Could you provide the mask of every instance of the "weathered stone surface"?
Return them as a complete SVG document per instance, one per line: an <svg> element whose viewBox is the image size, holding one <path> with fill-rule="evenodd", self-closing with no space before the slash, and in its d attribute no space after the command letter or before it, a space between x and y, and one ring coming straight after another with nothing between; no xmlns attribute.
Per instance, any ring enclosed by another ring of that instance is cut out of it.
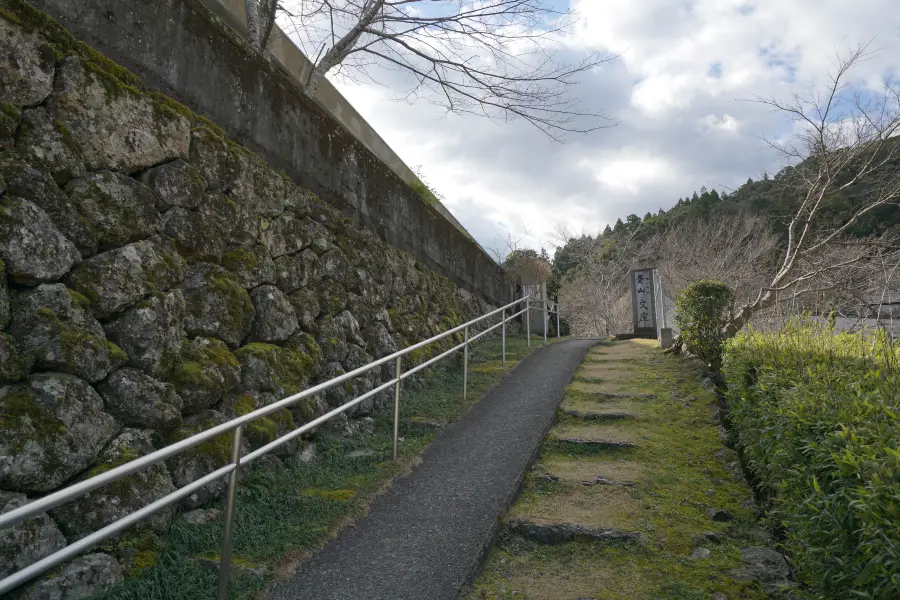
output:
<svg viewBox="0 0 900 600"><path fill-rule="evenodd" d="M181 420L182 399L176 392L173 385L156 380L133 368L125 367L114 372L97 385L97 390L104 399L106 410L126 426L156 429L171 429L180 426Z"/></svg>
<svg viewBox="0 0 900 600"><path fill-rule="evenodd" d="M11 149L14 145L15 140L14 138L20 123L22 113L16 106L0 101L0 150L6 150ZM0 194L4 189L3 183L0 181Z"/></svg>
<svg viewBox="0 0 900 600"><path fill-rule="evenodd" d="M350 343L354 343L360 345L365 345L365 341L361 338L359 325L355 317L348 311L343 311L334 318L334 322L344 330L344 336Z"/></svg>
<svg viewBox="0 0 900 600"><path fill-rule="evenodd" d="M150 169L141 174L140 178L155 194L159 210L165 211L173 207L179 207L192 209L197 208L204 197L206 188L206 183L200 171L195 167L181 159L176 160Z"/></svg>
<svg viewBox="0 0 900 600"><path fill-rule="evenodd" d="M87 69L78 57L70 56L63 61L55 80L55 92L49 102L51 114L69 130L71 137L80 149L87 168L92 171L109 170L130 173L180 157L187 157L190 137L190 123L186 118L111 79L101 80L99 75ZM107 86L115 86L115 93L110 92Z"/></svg>
<svg viewBox="0 0 900 600"><path fill-rule="evenodd" d="M55 523L44 513L43 513L10 528L0 529L0 580L17 571L30 565L64 547L67 541ZM0 515L28 503L27 495L19 493L0 491Z"/></svg>
<svg viewBox="0 0 900 600"><path fill-rule="evenodd" d="M39 35L27 32L4 19L0 18L0 54L4 59L0 64L0 102L4 102L17 106L31 106L39 104L45 100L52 90L55 70L55 59L54 52Z"/></svg>
<svg viewBox="0 0 900 600"><path fill-rule="evenodd" d="M0 178L5 179L7 186L6 191L8 195L20 197L30 201L45 211L59 231L75 244L84 258L96 253L97 243L91 223L85 221L78 209L54 181L50 175L24 161L21 156L13 152L0 153Z"/></svg>
<svg viewBox="0 0 900 600"><path fill-rule="evenodd" d="M119 247L151 236L159 230L160 215L155 206L156 202L152 191L146 186L127 176L103 170L69 182L66 188L67 195L77 207L84 221L90 224L90 228L95 237L98 249L102 251Z"/></svg>
<svg viewBox="0 0 900 600"><path fill-rule="evenodd" d="M74 376L56 373L34 374L26 384L10 386L0 389L0 449L0 485L3 489L28 492L45 492L54 489L70 477L91 465L107 442L119 428L113 416L103 412L103 400L86 382Z"/></svg>
<svg viewBox="0 0 900 600"><path fill-rule="evenodd" d="M252 246L260 241L261 218L254 207L239 203L229 196L218 193L207 193L197 210L200 215L205 226L211 230L216 232L232 246Z"/></svg>
<svg viewBox="0 0 900 600"><path fill-rule="evenodd" d="M395 342L383 324L377 322L367 329L362 334L372 352L376 358L381 358L389 355L399 350Z"/></svg>
<svg viewBox="0 0 900 600"><path fill-rule="evenodd" d="M238 349L235 354L241 365L241 390L268 392L274 393L279 399L296 393L306 387L313 368L313 361L309 356L292 348L262 343L251 343Z"/></svg>
<svg viewBox="0 0 900 600"><path fill-rule="evenodd" d="M554 439L560 443L583 447L587 449L601 450L606 449L616 449L633 448L635 444L629 441L590 439L571 437Z"/></svg>
<svg viewBox="0 0 900 600"><path fill-rule="evenodd" d="M759 582L767 593L773 594L789 583L790 569L783 556L772 548L755 546L741 549L741 558L744 563L742 567L732 569L727 572L732 578L740 580L747 580Z"/></svg>
<svg viewBox="0 0 900 600"><path fill-rule="evenodd" d="M176 487L180 488L193 482L223 466L230 460L232 436L229 432L196 446L167 460L166 465ZM181 428L171 434L169 441L173 443L221 424L229 420L222 413L212 410L206 410L187 418ZM226 478L208 484L182 501L182 506L186 509L197 508L223 495L226 488Z"/></svg>
<svg viewBox="0 0 900 600"><path fill-rule="evenodd" d="M349 288L349 285L355 277L355 274L351 268L347 258L341 250L337 248L333 248L321 256L318 267L319 276L339 283L343 286Z"/></svg>
<svg viewBox="0 0 900 600"><path fill-rule="evenodd" d="M79 539L117 520L175 490L165 464L157 463L124 478L79 497L50 511L51 515L70 542ZM93 468L82 475L82 480L124 464L154 451L151 430L124 429L102 452ZM165 509L140 522L139 528L162 529L171 515L171 509Z"/></svg>
<svg viewBox="0 0 900 600"><path fill-rule="evenodd" d="M289 348L300 352L309 357L313 364L313 370L312 375L318 375L325 364L321 349L315 339L311 334L301 331L296 331L284 345Z"/></svg>
<svg viewBox="0 0 900 600"><path fill-rule="evenodd" d="M108 589L124 580L120 564L110 555L103 553L93 553L76 558L65 566L60 574L52 572L26 588L24 594L16 600L86 600L100 595Z"/></svg>
<svg viewBox="0 0 900 600"><path fill-rule="evenodd" d="M9 294L8 285L6 277L6 272L5 263L0 259L0 330L6 327L9 321L10 315Z"/></svg>
<svg viewBox="0 0 900 600"><path fill-rule="evenodd" d="M237 176L231 186L230 195L240 204L253 207L257 214L271 218L278 217L284 210L285 187L287 183L283 177L258 158L241 153L232 153L231 157L236 163Z"/></svg>
<svg viewBox="0 0 900 600"><path fill-rule="evenodd" d="M14 339L6 333L0 332L0 384L18 381L24 378L30 370L33 364L33 357L21 351L17 346Z"/></svg>
<svg viewBox="0 0 900 600"><path fill-rule="evenodd" d="M108 341L101 326L86 310L86 299L73 293L62 284L42 284L36 288L22 292L16 296L13 307L13 317L9 330L23 351L33 358L37 367L41 369L58 371L75 375L92 383L104 378L110 372L125 363L127 356L121 348Z"/></svg>
<svg viewBox="0 0 900 600"><path fill-rule="evenodd" d="M221 515L221 510L212 508L208 509L195 509L187 512L182 515L182 518L188 522L195 525L200 525L208 523L218 519Z"/></svg>
<svg viewBox="0 0 900 600"><path fill-rule="evenodd" d="M32 285L57 280L65 274L70 268L81 260L81 255L73 243L64 237L55 226L46 213L30 201L20 198L5 196L0 201L0 258L5 262L7 275L14 281L27 285Z"/></svg>
<svg viewBox="0 0 900 600"><path fill-rule="evenodd" d="M237 163L232 157L227 143L221 135L206 127L192 129L190 145L190 162L200 173L209 190L217 191L229 188L237 175Z"/></svg>
<svg viewBox="0 0 900 600"><path fill-rule="evenodd" d="M252 290L251 298L256 311L256 316L249 337L250 341L263 342L280 342L285 341L298 329L299 324L291 303L281 290L271 285L263 285Z"/></svg>
<svg viewBox="0 0 900 600"><path fill-rule="evenodd" d="M289 254L299 252L309 246L310 241L307 237L307 229L303 224L306 220L299 219L292 214L286 212L272 220L263 220L260 232L261 241L274 259Z"/></svg>
<svg viewBox="0 0 900 600"><path fill-rule="evenodd" d="M226 394L241 382L241 367L237 359L220 340L208 338L196 338L183 348L181 359L174 367L168 377L168 381L174 384L183 402L182 410L186 413L193 413L212 406L221 400Z"/></svg>
<svg viewBox="0 0 900 600"><path fill-rule="evenodd" d="M689 558L693 560L701 560L709 558L711 554L710 550L706 548L695 548Z"/></svg>
<svg viewBox="0 0 900 600"><path fill-rule="evenodd" d="M354 370L367 364L372 362L373 358L361 347L355 344L348 344L348 353L343 365L348 370Z"/></svg>
<svg viewBox="0 0 900 600"><path fill-rule="evenodd" d="M317 340L322 352L323 356L327 362L331 362L342 363L347 354L347 348L346 331L336 319L327 316L317 321L319 330Z"/></svg>
<svg viewBox="0 0 900 600"><path fill-rule="evenodd" d="M507 523L507 528L513 532L537 543L549 545L556 545L576 540L606 542L606 543L641 542L641 534L637 532L624 532L607 529L600 529L574 524L565 523L559 524L551 524L535 523L517 519Z"/></svg>
<svg viewBox="0 0 900 600"><path fill-rule="evenodd" d="M185 324L187 332L191 335L214 337L224 341L233 347L239 346L249 333L255 316L255 309L249 295L231 273L215 265L207 263L198 263L190 267L182 285L187 307Z"/></svg>
<svg viewBox="0 0 900 600"><path fill-rule="evenodd" d="M344 382L346 383L333 386L327 389L325 393L326 400L330 408L335 408L344 404L353 398L354 389L351 382ZM326 381L347 373L339 362L331 362L326 365L321 380Z"/></svg>
<svg viewBox="0 0 900 600"><path fill-rule="evenodd" d="M708 531L710 532L705 532L695 535L693 540L695 545L700 545L706 543L710 543L719 544L725 542L728 537L723 533L715 531Z"/></svg>
<svg viewBox="0 0 900 600"><path fill-rule="evenodd" d="M316 321L320 313L319 303L317 294L313 291L308 289L300 289L291 293L288 297L293 307L299 323L304 330L310 332L316 332L318 328Z"/></svg>
<svg viewBox="0 0 900 600"><path fill-rule="evenodd" d="M345 289L338 283L332 280L320 280L316 286L315 291L317 295L319 307L324 314L335 316L345 310L347 306L348 295Z"/></svg>
<svg viewBox="0 0 900 600"><path fill-rule="evenodd" d="M313 251L320 255L325 253L333 247L334 243L334 234L319 222L313 219L308 218L303 220L304 235L309 240L309 244ZM318 200L317 209L327 206L331 211L336 209ZM315 217L315 214L310 215Z"/></svg>
<svg viewBox="0 0 900 600"><path fill-rule="evenodd" d="M284 408L248 423L245 430L245 437L251 449L257 449L271 442L296 428L292 414L288 409ZM245 391L234 395L222 402L221 411L229 418L245 415L278 401L280 397L267 392L251 391ZM288 456L299 452L302 448L302 442L299 438L283 444L274 451L277 456Z"/></svg>
<svg viewBox="0 0 900 600"><path fill-rule="evenodd" d="M16 148L29 163L48 172L58 184L63 185L72 179L83 176L86 172L79 148L74 141L68 128L61 122L53 118L43 106L23 111L21 123L18 130Z"/></svg>
<svg viewBox="0 0 900 600"><path fill-rule="evenodd" d="M707 517L716 522L728 522L734 520L734 516L729 512L725 510L717 508L711 507L706 507L704 511Z"/></svg>
<svg viewBox="0 0 900 600"><path fill-rule="evenodd" d="M620 410L581 411L577 410L565 410L565 415L575 418L585 420L615 420L632 419L638 416L635 412Z"/></svg>
<svg viewBox="0 0 900 600"><path fill-rule="evenodd" d="M88 297L92 301L91 308L100 319L129 307L151 292L167 290L181 281L185 272L185 264L171 240L160 235L91 257L82 262L66 279L68 285Z"/></svg>
<svg viewBox="0 0 900 600"><path fill-rule="evenodd" d="M301 252L282 256L275 260L275 276L277 285L284 293L290 293L315 284L318 280L318 273L317 268L319 257L311 250L307 249Z"/></svg>
<svg viewBox="0 0 900 600"><path fill-rule="evenodd" d="M226 247L226 239L216 227L211 227L204 219L204 214L183 208L172 208L162 218L162 229L165 234L174 240L180 254L190 261L219 261Z"/></svg>
<svg viewBox="0 0 900 600"><path fill-rule="evenodd" d="M273 284L277 281L276 264L263 245L257 244L247 247L239 247L229 250L222 255L222 266L231 272L243 288L250 289L265 284Z"/></svg>
<svg viewBox="0 0 900 600"><path fill-rule="evenodd" d="M124 312L120 317L104 326L108 338L121 346L128 355L128 364L138 368L155 377L160 377L168 373L176 361L185 337L184 323L186 308L184 297L180 288L164 293L157 293Z"/></svg>

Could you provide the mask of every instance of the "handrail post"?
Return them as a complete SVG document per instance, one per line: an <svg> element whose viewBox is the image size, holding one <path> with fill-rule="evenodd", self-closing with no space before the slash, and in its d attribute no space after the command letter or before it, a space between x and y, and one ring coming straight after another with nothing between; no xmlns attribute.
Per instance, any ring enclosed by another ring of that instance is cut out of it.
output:
<svg viewBox="0 0 900 600"><path fill-rule="evenodd" d="M560 308L558 302L556 304L557 332L557 338L559 339L561 338L560 319Z"/></svg>
<svg viewBox="0 0 900 600"><path fill-rule="evenodd" d="M399 410L401 387L401 356L396 357L395 369L396 383L394 397L393 442L393 459L396 460L398 455L398 443L399 421Z"/></svg>
<svg viewBox="0 0 900 600"><path fill-rule="evenodd" d="M502 312L501 341L501 345L502 367L506 367L506 313L505 308Z"/></svg>
<svg viewBox="0 0 900 600"><path fill-rule="evenodd" d="M233 537L236 497L236 493L238 482L241 454L242 426L238 426L233 433L231 461L236 467L229 476L225 510L225 519L222 544L219 563L219 585L218 600L228 600L228 593L231 559L233 547Z"/></svg>
<svg viewBox="0 0 900 600"><path fill-rule="evenodd" d="M526 322L527 340L527 344L530 349L531 345L531 341L530 320L530 312L531 308L530 303L530 297L526 297Z"/></svg>
<svg viewBox="0 0 900 600"><path fill-rule="evenodd" d="M547 331L549 326L548 305L547 300L545 297L542 302L543 306L543 328L544 342L546 345L547 339Z"/></svg>
<svg viewBox="0 0 900 600"><path fill-rule="evenodd" d="M464 330L464 358L463 381L463 400L467 400L467 389L468 369L469 347L469 328L467 325Z"/></svg>

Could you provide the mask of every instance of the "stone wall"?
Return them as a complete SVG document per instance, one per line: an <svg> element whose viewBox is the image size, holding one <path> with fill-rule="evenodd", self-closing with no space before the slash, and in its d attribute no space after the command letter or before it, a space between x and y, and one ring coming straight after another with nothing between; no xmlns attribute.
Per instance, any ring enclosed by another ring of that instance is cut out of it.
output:
<svg viewBox="0 0 900 600"><path fill-rule="evenodd" d="M414 258L452 280L456 284L499 306L513 300L503 271L477 243L453 225L331 115L300 92L291 76L274 63L264 61L247 49L241 38L212 14L199 0L33 0L81 39L139 75L147 85L186 104L217 122L229 135L264 158L276 169L283 169L295 182L306 187L390 244L411 254Z"/></svg>
<svg viewBox="0 0 900 600"><path fill-rule="evenodd" d="M128 461L164 445L263 406L442 331L487 310L489 305L362 228L225 136L221 129L165 96L146 91L139 78L73 38L52 20L17 0L0 1L0 511ZM220 466L229 456L229 435L0 533L0 579ZM248 426L247 448L257 447L390 378L390 366ZM50 598L61 581L113 581L120 577L120 557L94 553L71 564L62 575L43 579L25 598ZM224 493L221 481L186 499L183 508L196 508ZM447 342L408 357L416 365L447 346ZM351 417L368 416L377 404L361 403ZM161 528L169 516L165 512L148 523ZM334 427L347 432L354 424L345 420ZM298 451L296 446L284 448L283 457Z"/></svg>

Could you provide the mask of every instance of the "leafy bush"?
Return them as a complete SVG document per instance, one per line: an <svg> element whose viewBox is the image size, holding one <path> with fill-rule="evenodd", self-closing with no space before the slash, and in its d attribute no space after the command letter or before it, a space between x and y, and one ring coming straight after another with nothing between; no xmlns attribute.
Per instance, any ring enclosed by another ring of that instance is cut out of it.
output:
<svg viewBox="0 0 900 600"><path fill-rule="evenodd" d="M735 295L724 283L713 280L698 280L686 287L677 297L675 321L681 330L681 335L687 350L713 366L717 371L721 359L723 344L726 338L723 331L728 321Z"/></svg>
<svg viewBox="0 0 900 600"><path fill-rule="evenodd" d="M825 325L797 322L779 332L744 332L727 344L723 366L730 421L746 461L766 499L769 520L785 532L784 546L795 560L801 580L822 598L900 599L900 345L879 334L838 334Z"/></svg>

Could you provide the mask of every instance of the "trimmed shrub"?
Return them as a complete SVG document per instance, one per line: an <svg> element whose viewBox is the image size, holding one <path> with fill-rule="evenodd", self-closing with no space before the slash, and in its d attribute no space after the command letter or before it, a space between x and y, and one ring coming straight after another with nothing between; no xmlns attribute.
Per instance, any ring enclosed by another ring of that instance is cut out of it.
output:
<svg viewBox="0 0 900 600"><path fill-rule="evenodd" d="M724 327L728 322L735 295L724 283L713 280L698 280L689 285L680 292L676 300L676 311L675 320L681 331L681 335L687 350L712 366L717 371L719 367L725 338Z"/></svg>
<svg viewBox="0 0 900 600"><path fill-rule="evenodd" d="M727 343L723 368L730 421L739 446L765 500L769 522L785 533L784 546L796 563L800 579L822 598L900 599L900 345L880 333L838 334L827 326L797 321L780 332L744 332Z"/></svg>

